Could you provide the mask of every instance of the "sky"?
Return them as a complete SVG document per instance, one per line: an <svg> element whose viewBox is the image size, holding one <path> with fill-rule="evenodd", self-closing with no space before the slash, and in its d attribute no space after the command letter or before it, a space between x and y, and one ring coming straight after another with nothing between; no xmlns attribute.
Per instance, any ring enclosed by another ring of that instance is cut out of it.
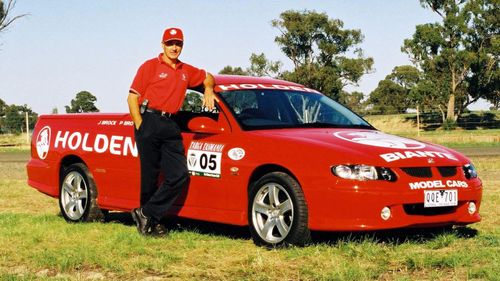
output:
<svg viewBox="0 0 500 281"><path fill-rule="evenodd" d="M292 64L273 40L280 32L271 26L271 21L279 18L280 13L287 10L311 10L327 14L332 19L341 19L344 23L344 28L361 30L365 40L358 46L363 49L365 57L374 58L374 72L364 75L358 86L349 88L348 91L360 91L367 95L376 88L378 83L398 65L410 64L409 57L400 50L404 40L412 37L416 25L439 21L438 17L429 10L421 7L418 0L358 0L344 1L336 0L280 1L248 0L178 1L88 0L84 1L70 0L18 0L12 15L29 14L11 25L7 31L0 34L0 98L8 104L26 104L39 114L51 113L55 107L59 113L65 113L64 107L81 91L88 91L97 97L96 106L103 112L128 112L126 99L130 85L138 67L146 60L157 56L161 51L160 41L165 27L178 27L184 30L185 42L180 60L216 74L226 65L248 67L250 55L264 53L268 59L282 61L285 69L291 70ZM468 108L475 110L488 108L487 103L483 101Z"/></svg>

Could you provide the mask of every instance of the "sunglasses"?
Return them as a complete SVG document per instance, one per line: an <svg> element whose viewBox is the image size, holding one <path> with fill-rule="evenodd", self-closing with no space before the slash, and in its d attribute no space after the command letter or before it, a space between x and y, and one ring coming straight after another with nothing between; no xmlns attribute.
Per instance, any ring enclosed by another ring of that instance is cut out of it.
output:
<svg viewBox="0 0 500 281"><path fill-rule="evenodd" d="M174 46L174 45L179 47L183 47L183 42L178 40L170 40L165 42L164 43L167 47Z"/></svg>

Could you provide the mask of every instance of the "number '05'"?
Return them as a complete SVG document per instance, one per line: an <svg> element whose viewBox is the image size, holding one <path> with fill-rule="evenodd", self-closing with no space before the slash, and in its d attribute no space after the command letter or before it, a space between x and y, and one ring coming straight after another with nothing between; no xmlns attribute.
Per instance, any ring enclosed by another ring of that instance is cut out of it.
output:
<svg viewBox="0 0 500 281"><path fill-rule="evenodd" d="M202 154L200 157L200 166L202 169L206 169L207 167L211 170L215 170L217 165L216 160L216 155L213 154L209 156L206 155L208 154Z"/></svg>

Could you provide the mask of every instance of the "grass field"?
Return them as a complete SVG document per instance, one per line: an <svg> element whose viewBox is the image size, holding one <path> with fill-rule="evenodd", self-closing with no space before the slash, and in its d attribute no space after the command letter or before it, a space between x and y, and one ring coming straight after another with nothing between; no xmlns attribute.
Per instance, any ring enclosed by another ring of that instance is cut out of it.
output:
<svg viewBox="0 0 500 281"><path fill-rule="evenodd" d="M382 131L388 133L443 145L450 147L457 147L498 146L500 149L500 129L487 129L467 130L459 128L455 130L445 131L439 128L432 130L425 130L422 128L418 132L416 124L411 118L414 115L408 114L401 114L399 115L379 115L365 116L364 118L377 129Z"/></svg>
<svg viewBox="0 0 500 281"><path fill-rule="evenodd" d="M238 280L500 280L500 155L485 157L472 157L484 184L483 202L481 208L482 222L463 228L439 231L400 231L362 234L314 233L314 243L307 247L269 250L255 246L245 228L187 221L177 221L170 225L174 229L166 239L146 238L139 236L128 214L113 213L108 223L67 224L59 213L57 201L36 191L26 184L25 163L0 161L0 280Z"/></svg>

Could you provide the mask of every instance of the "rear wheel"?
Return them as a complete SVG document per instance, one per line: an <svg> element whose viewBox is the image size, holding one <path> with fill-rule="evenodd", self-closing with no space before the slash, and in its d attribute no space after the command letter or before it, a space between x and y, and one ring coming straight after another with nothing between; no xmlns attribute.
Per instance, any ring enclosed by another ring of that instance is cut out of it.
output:
<svg viewBox="0 0 500 281"><path fill-rule="evenodd" d="M65 219L70 222L77 222L100 221L104 221L104 213L98 208L96 200L97 198L97 189L94 180L87 167L81 163L77 163L69 166L63 172L59 196L59 206L62 214Z"/></svg>
<svg viewBox="0 0 500 281"><path fill-rule="evenodd" d="M250 230L254 241L257 245L272 247L284 245L304 245L310 241L310 231L308 227L308 210L303 193L297 181L288 174L281 172L273 172L263 176L252 185L249 192L248 217Z"/></svg>

